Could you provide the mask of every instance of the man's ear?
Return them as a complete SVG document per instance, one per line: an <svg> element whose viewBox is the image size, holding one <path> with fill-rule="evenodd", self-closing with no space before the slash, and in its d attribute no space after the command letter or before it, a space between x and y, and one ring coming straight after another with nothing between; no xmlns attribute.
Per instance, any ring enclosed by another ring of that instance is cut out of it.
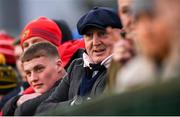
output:
<svg viewBox="0 0 180 117"><path fill-rule="evenodd" d="M59 72L61 71L63 67L61 59L58 58L56 61L57 68Z"/></svg>

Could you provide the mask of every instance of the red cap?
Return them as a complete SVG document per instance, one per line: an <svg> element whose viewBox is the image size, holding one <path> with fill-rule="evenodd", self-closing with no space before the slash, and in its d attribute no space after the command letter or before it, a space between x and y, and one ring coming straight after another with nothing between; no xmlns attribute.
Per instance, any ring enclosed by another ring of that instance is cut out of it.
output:
<svg viewBox="0 0 180 117"><path fill-rule="evenodd" d="M41 17L28 23L23 30L20 37L21 42L21 46L23 47L22 45L24 41L32 37L40 37L52 43L57 46L59 46L61 42L62 37L62 33L58 26L57 25L54 21L45 17Z"/></svg>
<svg viewBox="0 0 180 117"><path fill-rule="evenodd" d="M5 56L6 60L6 63L9 64L15 64L15 59L14 48L13 44L14 40L14 38L13 38L6 33L7 32L1 31L0 32L0 53L1 53Z"/></svg>

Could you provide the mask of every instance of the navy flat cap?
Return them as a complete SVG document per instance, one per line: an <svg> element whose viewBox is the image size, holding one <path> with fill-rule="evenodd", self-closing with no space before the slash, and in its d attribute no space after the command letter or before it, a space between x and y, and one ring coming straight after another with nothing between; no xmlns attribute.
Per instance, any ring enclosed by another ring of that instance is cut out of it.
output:
<svg viewBox="0 0 180 117"><path fill-rule="evenodd" d="M112 9L104 7L96 7L94 8L87 13L81 17L77 24L77 29L79 33L79 34L83 35L85 32L87 28L92 27L96 27L102 29L104 29L110 26L110 27L114 28L118 28L121 29L122 27L122 25L119 17L118 16L117 12Z"/></svg>

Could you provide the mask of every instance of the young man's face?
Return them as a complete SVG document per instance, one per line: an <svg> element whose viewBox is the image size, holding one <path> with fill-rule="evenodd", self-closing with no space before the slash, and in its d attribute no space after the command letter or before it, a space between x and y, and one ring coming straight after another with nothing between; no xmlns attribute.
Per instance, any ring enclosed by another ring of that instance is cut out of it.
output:
<svg viewBox="0 0 180 117"><path fill-rule="evenodd" d="M32 45L36 43L43 42L50 42L40 37L32 37L28 39L23 42L23 48L25 52L31 45Z"/></svg>
<svg viewBox="0 0 180 117"><path fill-rule="evenodd" d="M112 51L114 42L111 36L106 31L96 28L89 28L91 29L87 30L84 36L86 50L89 56L93 61L95 63L99 63L101 62L106 58L112 54Z"/></svg>
<svg viewBox="0 0 180 117"><path fill-rule="evenodd" d="M35 58L29 61L24 62L23 65L26 76L28 83L32 86L35 91L36 92L40 93L44 93L50 89L52 88L55 83L59 78L59 70L62 69L61 64L57 63L59 62L58 60L50 59L46 57L38 57L40 58Z"/></svg>

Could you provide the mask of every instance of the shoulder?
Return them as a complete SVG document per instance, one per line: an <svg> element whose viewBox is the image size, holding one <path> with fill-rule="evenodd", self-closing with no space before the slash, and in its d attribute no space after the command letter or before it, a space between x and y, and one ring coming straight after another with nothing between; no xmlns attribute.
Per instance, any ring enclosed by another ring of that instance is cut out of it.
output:
<svg viewBox="0 0 180 117"><path fill-rule="evenodd" d="M79 65L84 63L82 58L78 58L74 60L71 62L77 65Z"/></svg>
<svg viewBox="0 0 180 117"><path fill-rule="evenodd" d="M2 112L3 116L13 116L14 114L14 112L17 107L16 102L17 104L18 99L22 96L21 95L17 95L19 96L16 96L12 98L6 103L2 109Z"/></svg>
<svg viewBox="0 0 180 117"><path fill-rule="evenodd" d="M75 69L75 68L79 67L83 67L83 65L84 63L82 58L78 58L78 59L73 60L69 67L68 67L67 71L68 73Z"/></svg>

